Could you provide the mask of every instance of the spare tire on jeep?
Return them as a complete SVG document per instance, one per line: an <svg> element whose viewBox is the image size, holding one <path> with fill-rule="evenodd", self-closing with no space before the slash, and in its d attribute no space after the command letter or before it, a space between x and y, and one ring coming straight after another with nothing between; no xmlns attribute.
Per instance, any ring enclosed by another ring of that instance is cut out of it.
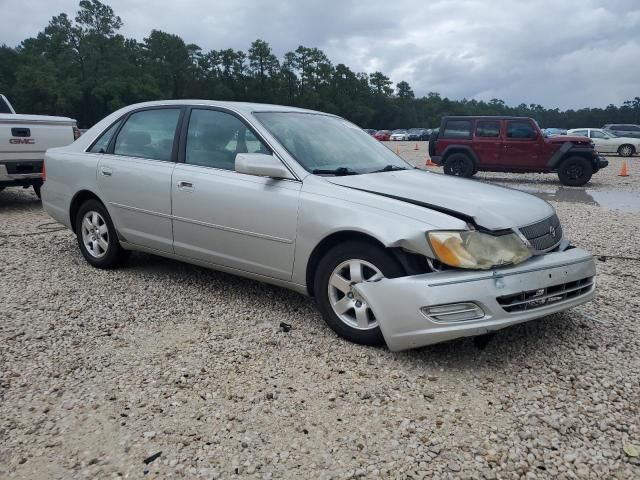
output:
<svg viewBox="0 0 640 480"><path fill-rule="evenodd" d="M558 176L562 184L568 186L583 186L591 179L594 168L592 163L584 157L574 156L562 161L558 169Z"/></svg>
<svg viewBox="0 0 640 480"><path fill-rule="evenodd" d="M476 172L475 166L473 160L467 155L463 153L454 153L448 156L447 156L444 162L444 173L448 175L453 175L468 178L474 175Z"/></svg>

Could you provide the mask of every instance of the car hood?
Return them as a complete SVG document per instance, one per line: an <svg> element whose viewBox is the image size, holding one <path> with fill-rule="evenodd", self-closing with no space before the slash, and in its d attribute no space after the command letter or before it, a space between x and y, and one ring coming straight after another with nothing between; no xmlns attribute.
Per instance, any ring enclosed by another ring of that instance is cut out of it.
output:
<svg viewBox="0 0 640 480"><path fill-rule="evenodd" d="M418 169L411 170L324 178L332 184L367 192L422 206L474 223L479 227L490 230L501 230L528 225L549 217L555 212L546 201L520 191L488 184L482 182L437 174Z"/></svg>
<svg viewBox="0 0 640 480"><path fill-rule="evenodd" d="M547 137L546 140L551 143L559 143L570 142L582 144L590 144L590 139L586 137L582 136L560 135L556 135L558 136Z"/></svg>

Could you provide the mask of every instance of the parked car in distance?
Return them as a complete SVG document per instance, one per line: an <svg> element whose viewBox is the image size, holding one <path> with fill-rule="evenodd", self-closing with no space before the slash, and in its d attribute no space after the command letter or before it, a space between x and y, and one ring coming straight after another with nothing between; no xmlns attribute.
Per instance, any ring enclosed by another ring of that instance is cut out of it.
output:
<svg viewBox="0 0 640 480"><path fill-rule="evenodd" d="M408 130L408 140L415 141L428 141L431 131L429 129L421 128L413 128Z"/></svg>
<svg viewBox="0 0 640 480"><path fill-rule="evenodd" d="M391 132L390 139L392 141L407 141L408 139L408 131L404 129L398 129Z"/></svg>
<svg viewBox="0 0 640 480"><path fill-rule="evenodd" d="M379 130L374 134L374 138L375 138L380 141L390 141L391 131L387 130Z"/></svg>
<svg viewBox="0 0 640 480"><path fill-rule="evenodd" d="M438 134L432 136L429 146L429 153L433 162L444 167L445 174L470 177L479 171L490 171L520 173L534 172L541 173L557 173L562 184L570 186L580 186L586 184L594 173L608 165L608 161L598 155L592 142L587 138L576 136L565 136L545 137L534 120L526 117L465 116L443 117Z"/></svg>
<svg viewBox="0 0 640 480"><path fill-rule="evenodd" d="M372 129L363 129L366 133L372 136L374 136L377 131L378 130Z"/></svg>
<svg viewBox="0 0 640 480"><path fill-rule="evenodd" d="M583 136L591 139L595 146L595 149L600 153L616 153L624 157L629 157L640 152L640 139L631 137L618 137L602 129L582 128L568 130L568 134L574 136Z"/></svg>
<svg viewBox="0 0 640 480"><path fill-rule="evenodd" d="M16 114L8 100L4 95L0 95L0 139L0 191L7 187L32 187L39 198L42 182L42 168L45 151L49 148L63 146L71 143L81 135L74 119L63 117Z"/></svg>
<svg viewBox="0 0 640 480"><path fill-rule="evenodd" d="M549 127L551 128L546 128L542 130L544 136L546 137L550 137L562 135L566 135L568 130L564 129L557 128Z"/></svg>
<svg viewBox="0 0 640 480"><path fill-rule="evenodd" d="M139 250L279 285L316 298L318 308L328 325L347 340L369 345L386 343L392 351L412 348L460 337L478 335L558 312L593 299L595 288L595 266L592 254L570 245L551 204L523 192L431 173L413 167L351 123L333 115L282 106L229 102L173 100L133 105L112 113L70 146L48 149L45 160L47 176L42 190L44 208L55 220L74 230L81 253L92 266L105 269L121 263L127 250Z"/></svg>
<svg viewBox="0 0 640 480"><path fill-rule="evenodd" d="M640 138L640 126L633 124L608 124L603 126L603 130L605 130L617 136L621 137L625 137Z"/></svg>

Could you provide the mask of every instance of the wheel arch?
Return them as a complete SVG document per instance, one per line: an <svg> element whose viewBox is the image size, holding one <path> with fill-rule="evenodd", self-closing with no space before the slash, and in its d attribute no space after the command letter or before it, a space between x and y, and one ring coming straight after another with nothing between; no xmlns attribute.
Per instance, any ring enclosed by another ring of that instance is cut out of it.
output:
<svg viewBox="0 0 640 480"><path fill-rule="evenodd" d="M462 145L453 145L446 147L442 154L442 164L444 164L449 156L460 153L467 155L472 161L474 163L474 167L478 168L480 163L479 158L470 146Z"/></svg>
<svg viewBox="0 0 640 480"><path fill-rule="evenodd" d="M99 202L108 210L105 203L93 192L89 190L84 189L77 192L73 197L70 203L69 212L69 218L71 227L73 232L77 234L76 230L75 219L80 208L82 204L91 199L93 199Z"/></svg>
<svg viewBox="0 0 640 480"><path fill-rule="evenodd" d="M388 248L380 240L369 234L361 231L351 230L344 230L331 233L325 237L316 245L311 254L307 263L306 272L306 280L307 290L310 296L314 296L314 282L315 272L320 261L327 252L337 245L350 241L360 241L371 244L384 249Z"/></svg>

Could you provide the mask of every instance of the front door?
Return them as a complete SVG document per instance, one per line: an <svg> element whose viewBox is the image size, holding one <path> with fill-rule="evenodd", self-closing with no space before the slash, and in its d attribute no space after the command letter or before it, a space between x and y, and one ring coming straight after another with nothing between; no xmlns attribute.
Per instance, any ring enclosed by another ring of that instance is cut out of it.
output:
<svg viewBox="0 0 640 480"><path fill-rule="evenodd" d="M503 163L509 167L526 169L540 166L540 139L537 131L529 120L506 120L505 134L502 145L502 155Z"/></svg>
<svg viewBox="0 0 640 480"><path fill-rule="evenodd" d="M590 130L589 135L594 144L596 151L600 153L616 153L620 142L607 134L601 131L597 130Z"/></svg>
<svg viewBox="0 0 640 480"><path fill-rule="evenodd" d="M155 108L141 110L130 114L114 140L110 141L98 164L97 179L100 195L106 203L121 240L163 252L173 253L173 243L171 217L171 175L175 166L174 157L174 146L176 138L176 130L182 110L178 108Z"/></svg>
<svg viewBox="0 0 640 480"><path fill-rule="evenodd" d="M173 174L172 188L174 248L176 254L218 265L288 281L292 274L300 190L301 182L242 174L235 172L235 157L237 153L272 153L243 121L231 113L213 109L195 108L191 110L184 145L184 162L177 164Z"/></svg>

